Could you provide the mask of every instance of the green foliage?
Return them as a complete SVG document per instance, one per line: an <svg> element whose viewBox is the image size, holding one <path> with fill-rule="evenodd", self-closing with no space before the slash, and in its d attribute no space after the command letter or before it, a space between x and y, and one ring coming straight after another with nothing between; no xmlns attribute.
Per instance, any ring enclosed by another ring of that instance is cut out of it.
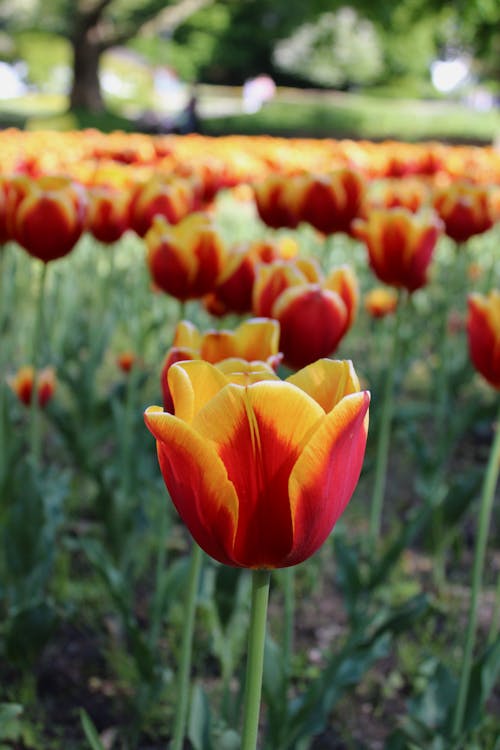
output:
<svg viewBox="0 0 500 750"><path fill-rule="evenodd" d="M28 79L31 84L36 86L39 91L46 93L58 93L66 88L69 81L69 69L71 58L71 52L69 43L59 35L35 31L27 31L16 34L14 38L18 57L26 62L28 70Z"/></svg>
<svg viewBox="0 0 500 750"><path fill-rule="evenodd" d="M377 80L383 69L382 50L376 30L372 23L361 18L353 8L343 7L336 12L321 15L317 20L303 25L287 39L279 41L275 48L273 58L276 65L284 71L295 74L314 85L334 87L344 87L370 84Z"/></svg>

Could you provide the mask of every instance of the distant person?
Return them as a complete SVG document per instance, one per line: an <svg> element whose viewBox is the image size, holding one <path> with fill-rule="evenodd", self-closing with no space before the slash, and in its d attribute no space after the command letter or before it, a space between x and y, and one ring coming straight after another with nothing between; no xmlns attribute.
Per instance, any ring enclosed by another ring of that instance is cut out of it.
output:
<svg viewBox="0 0 500 750"><path fill-rule="evenodd" d="M243 111L249 114L258 112L264 103L269 101L274 97L276 90L275 84L271 77L265 74L262 74L254 78L248 79L243 86Z"/></svg>
<svg viewBox="0 0 500 750"><path fill-rule="evenodd" d="M193 133L201 133L201 123L198 111L198 94L196 88L193 87L188 102L180 114L178 119L177 126L178 132L182 134Z"/></svg>

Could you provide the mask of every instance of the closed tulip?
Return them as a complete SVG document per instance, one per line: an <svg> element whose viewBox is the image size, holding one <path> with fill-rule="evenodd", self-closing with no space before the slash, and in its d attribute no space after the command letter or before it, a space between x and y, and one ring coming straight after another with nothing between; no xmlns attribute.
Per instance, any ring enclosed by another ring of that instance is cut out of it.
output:
<svg viewBox="0 0 500 750"><path fill-rule="evenodd" d="M153 281L160 289L182 301L201 297L213 291L219 276L225 264L226 252L225 246L210 217L203 213L193 213L175 226L170 226L162 216L156 216L151 227L144 238L147 248L147 260Z"/></svg>
<svg viewBox="0 0 500 750"><path fill-rule="evenodd" d="M175 176L170 177L155 177L142 184L138 185L132 192L130 203L130 214L129 218L130 226L140 237L144 237L152 225L155 216L162 216L171 224L176 224L187 216L195 207L195 187L189 180Z"/></svg>
<svg viewBox="0 0 500 750"><path fill-rule="evenodd" d="M475 369L495 388L500 390L500 290L493 290L487 295L476 293L469 295L468 302L468 310L467 327L470 357Z"/></svg>
<svg viewBox="0 0 500 750"><path fill-rule="evenodd" d="M305 283L290 287L280 295L273 306L273 317L280 323L280 350L283 354L284 363L294 369L304 367L320 358L329 356L337 347L349 327L349 313L345 303L337 292L322 288L320 284Z"/></svg>
<svg viewBox="0 0 500 750"><path fill-rule="evenodd" d="M311 175L306 182L299 211L300 219L307 222L324 234L331 234L337 232L351 233L351 222L362 213L365 189L363 179L360 174L350 168L344 168L324 175Z"/></svg>
<svg viewBox="0 0 500 750"><path fill-rule="evenodd" d="M87 192L89 201L86 226L88 231L99 241L105 244L111 244L117 241L129 227L129 196L127 191L107 187L99 186L90 188Z"/></svg>
<svg viewBox="0 0 500 750"><path fill-rule="evenodd" d="M395 289L383 287L375 287L365 294L364 301L365 308L371 317L376 318L382 318L395 312L398 304L398 295Z"/></svg>
<svg viewBox="0 0 500 750"><path fill-rule="evenodd" d="M458 243L466 242L472 236L483 233L491 228L494 222L493 210L490 200L489 192L485 187L464 181L457 181L448 186L437 191L434 200L434 207L444 223L446 234Z"/></svg>
<svg viewBox="0 0 500 750"><path fill-rule="evenodd" d="M32 255L46 263L64 256L71 251L83 232L87 205L86 193L82 187L68 178L47 176L36 179L20 178L12 186L8 209L10 211L9 226L13 239Z"/></svg>
<svg viewBox="0 0 500 750"><path fill-rule="evenodd" d="M173 503L197 543L212 557L224 564L255 569L288 567L306 560L323 544L349 501L359 478L365 450L368 419L369 393L361 391L351 362L319 361L284 381L259 366L226 374L209 363L198 360L174 364L169 371L169 383L174 405L174 413L165 413L161 407L150 407L145 414L146 424L156 440L160 467Z"/></svg>
<svg viewBox="0 0 500 750"><path fill-rule="evenodd" d="M427 284L427 273L442 226L440 221L434 213L426 211L412 213L403 207L393 209L379 209L371 211L365 220L356 220L353 225L355 235L364 241L368 251L370 266L378 278L384 283L413 292Z"/></svg>
<svg viewBox="0 0 500 750"><path fill-rule="evenodd" d="M168 351L162 367L161 379L164 407L168 411L172 411L172 400L168 384L168 373L171 366L177 362L185 360L201 359L214 364L230 358L248 362L255 361L266 362L269 367L276 369L281 359L278 349L279 343L279 324L274 320L262 318L252 318L244 322L233 331L227 330L210 330L202 333L189 321L181 321L177 326L172 346Z"/></svg>
<svg viewBox="0 0 500 750"><path fill-rule="evenodd" d="M35 372L33 366L25 366L20 368L16 374L8 379L9 386L16 395L20 402L27 406L31 405L35 376ZM45 407L52 397L56 386L56 378L54 369L50 366L39 371L36 378L37 398L38 403L41 408Z"/></svg>

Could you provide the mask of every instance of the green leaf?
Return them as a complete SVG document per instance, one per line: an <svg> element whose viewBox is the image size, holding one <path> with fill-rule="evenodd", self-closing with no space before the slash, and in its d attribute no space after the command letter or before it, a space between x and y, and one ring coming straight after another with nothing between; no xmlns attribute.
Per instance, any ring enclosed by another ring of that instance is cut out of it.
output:
<svg viewBox="0 0 500 750"><path fill-rule="evenodd" d="M84 730L85 736L92 750L105 750L104 746L101 741L97 731L91 719L84 709L80 709L80 718L83 730Z"/></svg>
<svg viewBox="0 0 500 750"><path fill-rule="evenodd" d="M477 726L481 721L483 708L497 682L500 671L500 636L496 641L492 643L475 663L472 669L471 673L464 718L464 729L470 730Z"/></svg>
<svg viewBox="0 0 500 750"><path fill-rule="evenodd" d="M211 728L211 724L210 707L207 695L200 683L195 683L192 690L191 699L191 703L188 726L188 731L187 735L194 749L195 750L212 750L212 746L210 734Z"/></svg>
<svg viewBox="0 0 500 750"><path fill-rule="evenodd" d="M22 728L22 723L21 718L23 711L23 706L15 703L0 703L0 739L16 741L20 739Z"/></svg>

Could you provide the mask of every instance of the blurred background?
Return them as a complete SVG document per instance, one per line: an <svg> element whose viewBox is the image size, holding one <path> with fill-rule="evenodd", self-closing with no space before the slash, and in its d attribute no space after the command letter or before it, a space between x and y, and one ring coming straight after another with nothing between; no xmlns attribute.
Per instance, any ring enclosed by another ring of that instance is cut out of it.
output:
<svg viewBox="0 0 500 750"><path fill-rule="evenodd" d="M381 4L363 0L349 4L327 0L187 0L19 0L1 0L0 5L0 126L68 129L91 126L106 130L120 129L153 132L187 132L198 129L207 134L237 133L414 140L440 138L455 142L489 143L500 134L500 3L496 0L387 0Z"/></svg>

